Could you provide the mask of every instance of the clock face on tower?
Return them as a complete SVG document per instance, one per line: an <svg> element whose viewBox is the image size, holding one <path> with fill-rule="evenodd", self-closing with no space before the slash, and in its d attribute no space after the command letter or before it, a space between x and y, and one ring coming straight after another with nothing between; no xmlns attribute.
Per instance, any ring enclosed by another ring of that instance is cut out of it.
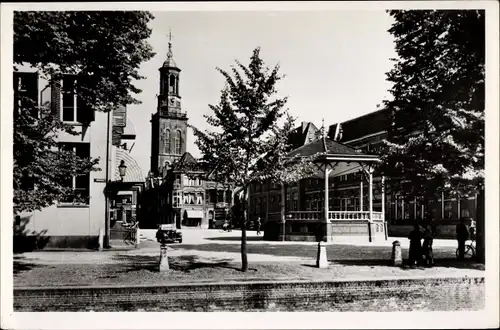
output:
<svg viewBox="0 0 500 330"><path fill-rule="evenodd" d="M176 107L180 107L180 100L177 98L173 97L169 97L168 104L169 102L169 106Z"/></svg>

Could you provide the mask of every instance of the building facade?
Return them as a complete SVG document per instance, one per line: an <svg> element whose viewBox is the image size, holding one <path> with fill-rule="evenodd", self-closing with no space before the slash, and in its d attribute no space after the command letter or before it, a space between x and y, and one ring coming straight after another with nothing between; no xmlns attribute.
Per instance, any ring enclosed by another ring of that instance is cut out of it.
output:
<svg viewBox="0 0 500 330"><path fill-rule="evenodd" d="M372 181L372 207L374 212L382 212L387 224L387 235L398 236L407 236L414 223L424 221L425 214L429 213L437 229L437 236L443 238L455 238L455 225L463 218L475 218L478 197L451 198L444 192L441 197L424 205L417 199L410 200L392 192L384 183L375 166ZM273 218L280 217L282 200L284 200L286 214L296 212L316 212L325 208L324 184L322 178L308 178L286 185L284 190L279 184L252 184L249 191L249 221L253 223L259 216L265 225L265 237L270 240L281 239L283 230L279 228ZM365 154L380 155L384 149L383 141L387 136L391 118L386 110L379 110L351 120L329 126L327 133L329 139ZM329 183L331 185L328 203L330 209L342 212L363 212L368 210L370 197L368 183L362 170L332 177ZM291 143L298 148L306 146L316 137L318 131L313 123L303 123L291 132ZM285 219L286 240L313 240L312 228L302 225L300 221ZM336 235L350 235L355 236L361 234L351 230L339 230Z"/></svg>
<svg viewBox="0 0 500 330"><path fill-rule="evenodd" d="M475 218L477 205L477 196L464 197L459 199L449 197L447 193L443 193L441 197L424 205L418 199L409 199L397 194L391 193L388 187L385 199L386 203L385 210L390 234L396 236L406 236L411 229L413 223L424 220L425 212L429 213L437 227L439 236L445 238L455 238L455 227L461 218ZM386 109L382 109L338 124L331 125L329 129L329 136L333 136L337 133L340 142L365 152L379 154L383 152L384 145L383 141L387 136L390 125L390 114ZM380 176L375 179L380 182ZM356 189L353 184L350 189Z"/></svg>
<svg viewBox="0 0 500 330"><path fill-rule="evenodd" d="M126 128L126 108L121 108L109 113L97 112L82 106L75 88L78 78L72 75L65 75L59 80L46 78L34 68L20 65L14 73L14 90L15 100L20 95L28 96L38 104L49 107L53 114L63 122L73 126L78 135L73 135L63 131L59 132L57 139L61 148L74 151L78 156L101 159L97 166L101 171L90 172L88 175L68 178L67 183L74 191L72 198L58 200L52 205L39 211L21 213L15 218L14 229L14 243L23 248L30 246L38 248L52 247L94 248L99 246L99 239L105 231L106 223L110 216L108 199L109 185L122 179L114 175L120 159L118 149L122 150L122 130ZM135 137L129 136L127 140L132 141Z"/></svg>

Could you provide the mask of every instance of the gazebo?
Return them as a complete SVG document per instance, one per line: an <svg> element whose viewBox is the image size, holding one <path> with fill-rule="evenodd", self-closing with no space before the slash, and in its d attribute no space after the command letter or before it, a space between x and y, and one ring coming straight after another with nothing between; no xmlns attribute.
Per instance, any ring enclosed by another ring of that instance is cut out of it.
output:
<svg viewBox="0 0 500 330"><path fill-rule="evenodd" d="M289 240L320 240L328 242L334 241L336 236L349 236L366 237L369 242L387 239L387 228L384 215L384 177L381 178L381 211L374 211L373 207L374 193L373 175L375 167L382 162L377 155L364 154L357 150L323 136L288 153L290 157L313 157L317 170L314 177L324 181L322 190L323 200L323 209L314 211L302 210L269 213L267 219L268 227L273 227L277 229L279 223L279 230L273 230L280 237L268 237L268 239ZM368 182L368 209L363 204L363 198L359 198L359 206L357 210L340 210L329 204L329 191L335 191L335 187L331 180L336 177L348 175L354 173L360 173L359 196L363 196L363 188L364 182ZM285 186L281 186L282 202L285 195Z"/></svg>

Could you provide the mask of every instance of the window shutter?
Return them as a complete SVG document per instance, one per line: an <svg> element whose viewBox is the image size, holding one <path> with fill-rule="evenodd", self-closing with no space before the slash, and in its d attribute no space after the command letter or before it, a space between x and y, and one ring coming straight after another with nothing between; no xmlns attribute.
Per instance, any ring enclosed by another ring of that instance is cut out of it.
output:
<svg viewBox="0 0 500 330"><path fill-rule="evenodd" d="M61 116L61 80L56 78L55 78L51 80L51 107L53 116L59 120L60 120Z"/></svg>

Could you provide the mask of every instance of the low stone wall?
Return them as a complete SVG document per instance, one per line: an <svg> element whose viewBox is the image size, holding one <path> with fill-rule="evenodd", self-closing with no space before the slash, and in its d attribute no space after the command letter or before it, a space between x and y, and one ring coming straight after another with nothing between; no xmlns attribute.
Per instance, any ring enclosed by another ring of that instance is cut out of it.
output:
<svg viewBox="0 0 500 330"><path fill-rule="evenodd" d="M28 252L38 250L56 248L66 248L89 249L97 249L99 246L99 236L93 236L39 236L28 235L26 236L13 236L13 242L14 246L13 248L14 252Z"/></svg>
<svg viewBox="0 0 500 330"><path fill-rule="evenodd" d="M456 239L456 224L437 224L436 227L436 234L434 238L439 239ZM389 236L398 237L407 237L409 233L413 228L413 225L389 225L388 230Z"/></svg>
<svg viewBox="0 0 500 330"><path fill-rule="evenodd" d="M467 310L480 310L484 308L484 278L465 278L396 279L361 281L338 281L316 282L307 281L226 283L182 285L148 286L82 287L36 288L14 288L14 311L20 311L156 311L248 311L252 310L273 311L403 311L425 310L442 311Z"/></svg>

